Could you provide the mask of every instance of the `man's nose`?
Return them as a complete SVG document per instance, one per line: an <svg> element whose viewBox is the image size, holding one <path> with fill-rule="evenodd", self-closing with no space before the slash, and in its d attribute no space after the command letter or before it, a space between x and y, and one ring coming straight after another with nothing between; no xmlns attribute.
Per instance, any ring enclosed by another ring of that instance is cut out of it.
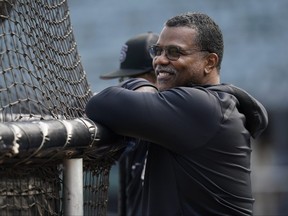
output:
<svg viewBox="0 0 288 216"><path fill-rule="evenodd" d="M161 52L161 55L155 56L153 60L153 62L155 65L159 65L157 64L161 65L165 64L169 64L170 60L168 59L164 50Z"/></svg>

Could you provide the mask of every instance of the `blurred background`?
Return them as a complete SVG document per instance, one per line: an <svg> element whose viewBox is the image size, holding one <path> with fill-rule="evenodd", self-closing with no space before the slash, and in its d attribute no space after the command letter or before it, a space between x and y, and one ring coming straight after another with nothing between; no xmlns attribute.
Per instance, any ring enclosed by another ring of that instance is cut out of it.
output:
<svg viewBox="0 0 288 216"><path fill-rule="evenodd" d="M264 104L269 114L269 127L259 139L253 142L252 175L254 196L256 200L254 212L255 215L288 215L288 81L288 63L287 58L288 40L288 0L200 0L148 0L144 1L136 0L68 0L74 32L82 62L93 92L97 92L111 85L117 84L118 80L100 80L98 75L115 70L119 65L120 49L127 39L137 34L149 31L160 33L165 21L172 16L189 11L196 11L206 13L213 18L223 31L225 47L221 73L223 83L231 83L246 90ZM117 209L118 172L117 164L112 167L110 176L109 207L109 215L114 215Z"/></svg>

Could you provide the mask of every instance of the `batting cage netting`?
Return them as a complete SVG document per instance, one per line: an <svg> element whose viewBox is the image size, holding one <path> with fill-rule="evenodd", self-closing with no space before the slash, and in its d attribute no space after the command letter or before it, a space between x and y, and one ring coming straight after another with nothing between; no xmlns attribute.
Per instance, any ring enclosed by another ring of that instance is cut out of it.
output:
<svg viewBox="0 0 288 216"><path fill-rule="evenodd" d="M69 215L73 210L69 209L70 196L78 184L73 182L73 172L80 168L68 166L73 159L81 159L83 171L80 183L83 184L80 193L75 198L83 196L83 202L78 206L85 215L106 215L109 183L109 172L119 148L101 144L101 137L110 137L106 130L99 127L85 117L84 110L85 104L92 95L78 52L70 21L68 3L64 0L0 0L0 215Z"/></svg>

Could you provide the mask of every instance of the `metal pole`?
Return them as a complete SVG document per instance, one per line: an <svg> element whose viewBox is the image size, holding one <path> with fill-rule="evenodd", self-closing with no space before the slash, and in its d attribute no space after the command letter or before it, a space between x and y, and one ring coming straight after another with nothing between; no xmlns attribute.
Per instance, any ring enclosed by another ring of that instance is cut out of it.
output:
<svg viewBox="0 0 288 216"><path fill-rule="evenodd" d="M81 216L84 214L83 207L83 160L82 158L79 158L75 159L68 159L64 160L63 164L64 168L63 176L64 180L64 214L65 216L69 216L74 215Z"/></svg>

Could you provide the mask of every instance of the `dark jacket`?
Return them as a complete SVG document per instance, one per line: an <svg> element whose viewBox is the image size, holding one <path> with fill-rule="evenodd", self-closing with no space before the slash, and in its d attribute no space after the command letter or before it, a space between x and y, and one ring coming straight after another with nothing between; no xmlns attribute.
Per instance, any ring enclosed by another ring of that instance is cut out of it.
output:
<svg viewBox="0 0 288 216"><path fill-rule="evenodd" d="M149 145L142 200L142 215L232 215L252 215L253 201L250 176L251 136L255 138L266 128L268 121L266 110L260 103L246 92L232 85L198 86L193 85L185 87L179 87L156 93L135 92L131 90L141 86L152 85L142 79L134 79L124 82L122 86L109 87L91 98L86 107L86 113L89 118L111 129L116 133L125 136L139 138L151 142Z"/></svg>

